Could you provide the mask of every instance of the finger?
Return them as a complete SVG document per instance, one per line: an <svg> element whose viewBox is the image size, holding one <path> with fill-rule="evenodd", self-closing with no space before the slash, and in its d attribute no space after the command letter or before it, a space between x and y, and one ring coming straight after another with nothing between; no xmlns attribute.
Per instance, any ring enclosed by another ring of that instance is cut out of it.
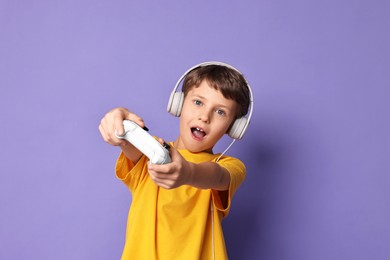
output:
<svg viewBox="0 0 390 260"><path fill-rule="evenodd" d="M166 144L164 140L165 139L159 138L157 139L160 144L162 145Z"/></svg>
<svg viewBox="0 0 390 260"><path fill-rule="evenodd" d="M109 144L116 146L120 145L122 142L122 140L119 140L115 138L116 139L112 139L107 133L103 126L104 125L99 125L99 130L104 141Z"/></svg>
<svg viewBox="0 0 390 260"><path fill-rule="evenodd" d="M155 184L166 189L170 189L174 187L174 181L173 181L169 179L164 179L153 176L151 176L151 178Z"/></svg>
<svg viewBox="0 0 390 260"><path fill-rule="evenodd" d="M165 139L159 138L157 139L160 144L166 149L169 151L170 151L171 147L168 143L163 140Z"/></svg>
<svg viewBox="0 0 390 260"><path fill-rule="evenodd" d="M113 121L112 120L112 112L108 112L102 119L100 123L101 128L101 132L104 132L104 134L106 137L106 139L109 139L110 137L110 132L112 132L111 127Z"/></svg>
<svg viewBox="0 0 390 260"><path fill-rule="evenodd" d="M148 168L149 173L150 173L159 178L167 178L163 176L170 174L171 172L171 168L166 165L150 164L149 163Z"/></svg>
<svg viewBox="0 0 390 260"><path fill-rule="evenodd" d="M148 171L150 177L157 185L157 183L161 183L163 182L165 178L162 178L157 172L153 171Z"/></svg>
<svg viewBox="0 0 390 260"><path fill-rule="evenodd" d="M129 112L128 112L125 117L125 119L131 120L132 121L139 125L141 127L145 127L145 124L143 119L139 116L133 113Z"/></svg>
<svg viewBox="0 0 390 260"><path fill-rule="evenodd" d="M176 182L175 180L167 179L155 179L154 182L159 186L166 189L171 189L175 188L179 186Z"/></svg>
<svg viewBox="0 0 390 260"><path fill-rule="evenodd" d="M101 122L99 129L105 141L107 142L111 139L110 136L109 126L111 126L107 123L107 119L106 117L102 119Z"/></svg>
<svg viewBox="0 0 390 260"><path fill-rule="evenodd" d="M173 185L167 184L167 183L163 181L160 181L156 180L158 181L153 181L156 185L162 188L167 189L172 189L173 187Z"/></svg>

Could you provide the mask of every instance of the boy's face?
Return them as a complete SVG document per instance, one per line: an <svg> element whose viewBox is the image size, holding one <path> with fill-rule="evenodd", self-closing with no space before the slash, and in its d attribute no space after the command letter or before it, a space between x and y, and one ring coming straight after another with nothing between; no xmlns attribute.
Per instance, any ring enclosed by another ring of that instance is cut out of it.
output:
<svg viewBox="0 0 390 260"><path fill-rule="evenodd" d="M187 94L184 101L180 119L180 134L175 143L175 147L178 149L186 149L192 152L212 152L212 149L219 139L227 132L235 117L237 103L233 100L225 98L221 92L211 87L207 81L204 79L198 87L193 87Z"/></svg>

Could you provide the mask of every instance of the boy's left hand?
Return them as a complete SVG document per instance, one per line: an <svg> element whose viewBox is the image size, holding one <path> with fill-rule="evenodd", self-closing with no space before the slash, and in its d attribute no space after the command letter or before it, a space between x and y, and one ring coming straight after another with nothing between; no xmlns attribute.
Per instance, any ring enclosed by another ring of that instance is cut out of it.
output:
<svg viewBox="0 0 390 260"><path fill-rule="evenodd" d="M172 162L168 164L159 165L155 164L149 164L148 167L149 174L153 181L159 186L166 189L172 189L189 183L191 174L190 175L191 168L190 163L184 159L181 155L175 148L171 147L170 150L170 154Z"/></svg>

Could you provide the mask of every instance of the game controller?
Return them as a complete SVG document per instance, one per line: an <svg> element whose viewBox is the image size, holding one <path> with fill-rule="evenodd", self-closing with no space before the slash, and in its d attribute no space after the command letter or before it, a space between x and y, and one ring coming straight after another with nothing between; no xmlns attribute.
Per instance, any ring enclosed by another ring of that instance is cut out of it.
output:
<svg viewBox="0 0 390 260"><path fill-rule="evenodd" d="M123 120L124 131L124 135L119 135L115 132L116 138L123 139L129 142L133 145L146 156L149 158L151 164L166 164L172 162L169 153L169 145L164 143L164 145L161 144L145 130L134 122L130 120Z"/></svg>

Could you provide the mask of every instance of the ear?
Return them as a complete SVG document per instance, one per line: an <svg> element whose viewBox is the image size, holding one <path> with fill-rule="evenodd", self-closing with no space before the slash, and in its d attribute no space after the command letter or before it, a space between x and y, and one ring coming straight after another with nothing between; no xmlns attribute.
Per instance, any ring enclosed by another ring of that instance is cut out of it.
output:
<svg viewBox="0 0 390 260"><path fill-rule="evenodd" d="M179 117L181 113L182 108L184 99L184 93L182 92L175 92L171 93L167 108L167 111L171 114L177 117Z"/></svg>
<svg viewBox="0 0 390 260"><path fill-rule="evenodd" d="M242 117L237 119L236 119L231 127L228 132L228 134L231 138L236 139L241 139L243 136L245 132L247 125L247 119L246 117Z"/></svg>

